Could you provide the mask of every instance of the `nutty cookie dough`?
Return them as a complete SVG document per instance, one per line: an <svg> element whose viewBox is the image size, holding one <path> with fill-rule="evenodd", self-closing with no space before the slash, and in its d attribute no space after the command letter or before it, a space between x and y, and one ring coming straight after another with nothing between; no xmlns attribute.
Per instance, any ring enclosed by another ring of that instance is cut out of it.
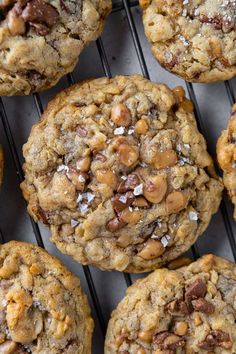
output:
<svg viewBox="0 0 236 354"><path fill-rule="evenodd" d="M230 198L235 207L234 213L234 217L236 221L236 103L232 109L232 115L229 120L227 129L223 131L218 141L217 146L217 156L219 164L223 171L223 181L226 188L228 192Z"/></svg>
<svg viewBox="0 0 236 354"><path fill-rule="evenodd" d="M118 76L111 79L103 78L78 84L58 95L49 105L40 122L33 127L28 141L23 148L24 156L26 161L24 165L25 179L22 185L24 196L28 202L28 210L35 220L41 220L50 226L52 234L51 239L63 253L70 255L83 264L93 264L103 269L136 272L147 271L158 267L175 258L188 249L206 228L212 216L217 210L221 199L222 183L215 174L211 157L207 153L205 140L198 131L193 113L193 104L184 97L184 90L178 86L173 92L164 85L153 83L140 76Z"/></svg>
<svg viewBox="0 0 236 354"><path fill-rule="evenodd" d="M56 84L61 77L73 70L78 60L78 56L87 44L96 39L101 34L105 20L111 9L111 0L106 0L0 0L0 95L25 95L35 92L47 89Z"/></svg>
<svg viewBox="0 0 236 354"><path fill-rule="evenodd" d="M194 354L214 354L232 354L236 352L236 265L224 259L211 255L206 255L188 266L175 271L164 269L157 270L145 278L138 280L135 284L128 288L126 295L112 314L108 327L105 345L105 354L175 354L179 353Z"/></svg>
<svg viewBox="0 0 236 354"><path fill-rule="evenodd" d="M236 0L188 0L140 0L140 4L143 9L143 21L146 35L151 44L152 50L155 57L164 68L188 81L197 82L212 82L230 79L236 75Z"/></svg>
<svg viewBox="0 0 236 354"><path fill-rule="evenodd" d="M4 165L3 150L1 144L0 147L0 186L2 181L3 175L3 169Z"/></svg>
<svg viewBox="0 0 236 354"><path fill-rule="evenodd" d="M7 354L25 354L29 353L36 354L91 354L91 339L93 328L93 321L90 315L90 311L86 296L81 291L79 279L67 270L59 261L37 246L21 242L12 241L0 246L0 260L1 264L0 275L0 353Z"/></svg>

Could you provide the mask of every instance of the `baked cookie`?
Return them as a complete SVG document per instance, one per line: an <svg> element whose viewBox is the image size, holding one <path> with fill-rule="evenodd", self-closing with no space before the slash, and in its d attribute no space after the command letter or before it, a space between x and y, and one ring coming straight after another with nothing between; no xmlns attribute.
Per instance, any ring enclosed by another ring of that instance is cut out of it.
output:
<svg viewBox="0 0 236 354"><path fill-rule="evenodd" d="M236 75L236 5L235 0L140 0L140 4L143 9L143 21L146 35L151 44L152 50L155 57L164 68L188 81L197 82L212 82L226 80L231 78Z"/></svg>
<svg viewBox="0 0 236 354"><path fill-rule="evenodd" d="M105 19L111 9L111 0L60 0L0 0L0 95L27 95L31 93L47 89L56 84L61 77L73 70L77 62L80 53L88 43L98 38L102 31Z"/></svg>
<svg viewBox="0 0 236 354"><path fill-rule="evenodd" d="M185 354L206 353L227 354L236 352L236 265L224 259L211 255L206 255L188 266L175 271L164 269L157 270L145 278L137 281L127 291L126 295L113 312L108 327L105 345L105 354Z"/></svg>
<svg viewBox="0 0 236 354"><path fill-rule="evenodd" d="M223 181L226 188L228 192L230 198L235 207L234 213L234 217L236 221L236 103L232 109L232 115L229 120L227 129L223 131L217 143L217 157L219 164L223 171Z"/></svg>
<svg viewBox="0 0 236 354"><path fill-rule="evenodd" d="M37 246L21 242L12 241L0 246L0 259L1 263L0 274L0 353L7 354L45 354L87 354L91 353L91 339L93 328L93 322L86 296L82 292L79 279L67 270L61 262Z"/></svg>
<svg viewBox="0 0 236 354"><path fill-rule="evenodd" d="M148 271L164 264L188 249L206 228L212 216L217 210L221 199L222 183L215 174L212 160L206 150L205 140L198 131L194 117L192 103L184 98L184 90L179 87L172 91L164 85L153 83L140 76L118 76L112 79L102 78L78 84L60 93L49 105L40 122L33 127L28 141L23 148L25 160L24 168L25 180L22 185L23 194L28 202L28 210L35 220L41 220L50 226L52 235L51 239L62 252L72 256L82 264L93 264L103 269L137 272Z"/></svg>
<svg viewBox="0 0 236 354"><path fill-rule="evenodd" d="M3 152L2 146L0 144L0 186L2 181L3 175L3 169L4 165Z"/></svg>

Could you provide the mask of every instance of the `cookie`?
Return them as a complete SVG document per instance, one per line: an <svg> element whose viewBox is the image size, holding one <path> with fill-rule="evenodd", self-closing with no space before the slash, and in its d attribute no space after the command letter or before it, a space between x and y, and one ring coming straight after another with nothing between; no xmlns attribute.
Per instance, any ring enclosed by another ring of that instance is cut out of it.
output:
<svg viewBox="0 0 236 354"><path fill-rule="evenodd" d="M2 181L3 175L3 169L4 165L3 150L1 144L0 147L0 186Z"/></svg>
<svg viewBox="0 0 236 354"><path fill-rule="evenodd" d="M7 354L47 353L54 354L91 354L91 339L93 328L93 321L90 314L90 309L86 297L82 292L79 279L66 269L64 265L45 251L37 246L21 242L12 241L0 246L0 259L1 263L0 274L0 353Z"/></svg>
<svg viewBox="0 0 236 354"><path fill-rule="evenodd" d="M143 22L146 35L151 45L152 51L155 57L164 68L173 73L188 81L195 82L212 82L226 80L230 79L236 75L236 48L235 44L236 36L236 4L235 0L178 0L174 1L170 0L166 1L162 0L140 0L140 4L143 9Z"/></svg>
<svg viewBox="0 0 236 354"><path fill-rule="evenodd" d="M234 217L236 221L236 103L232 109L232 115L228 123L227 129L223 131L217 143L217 157L219 164L223 171L223 181L226 188L229 196L231 200L235 207L234 212Z"/></svg>
<svg viewBox="0 0 236 354"><path fill-rule="evenodd" d="M193 113L193 104L184 97L184 90L178 86L173 92L164 85L153 83L140 76L118 76L112 79L102 78L78 84L59 94L49 105L41 119L33 128L28 141L23 148L25 180L22 185L23 194L28 202L28 210L35 220L41 220L50 226L52 235L51 239L63 253L70 255L82 264L93 264L103 269L136 272L147 271L158 267L175 258L188 249L206 228L212 216L217 210L221 199L222 183L215 174L212 160L207 152L204 138L198 131Z"/></svg>
<svg viewBox="0 0 236 354"><path fill-rule="evenodd" d="M56 84L61 77L73 70L78 60L78 56L88 43L98 38L102 31L105 20L111 9L111 0L76 0L1 0L0 5L0 95L27 95L33 92L37 92L51 87Z"/></svg>
<svg viewBox="0 0 236 354"><path fill-rule="evenodd" d="M213 255L206 255L186 267L173 271L166 269L158 269L145 278L137 281L127 289L126 295L113 312L108 327L105 345L105 354L171 354L184 353L193 354L198 353L233 354L236 350L236 265L228 261Z"/></svg>

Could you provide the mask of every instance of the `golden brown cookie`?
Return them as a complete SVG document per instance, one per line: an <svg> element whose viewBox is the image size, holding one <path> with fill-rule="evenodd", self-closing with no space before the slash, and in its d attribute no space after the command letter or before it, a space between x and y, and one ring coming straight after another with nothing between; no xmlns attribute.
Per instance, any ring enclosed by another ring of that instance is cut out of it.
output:
<svg viewBox="0 0 236 354"><path fill-rule="evenodd" d="M52 235L51 239L61 251L71 256L83 264L93 264L103 269L137 272L147 271L160 266L175 258L188 249L205 230L213 214L217 211L221 198L222 184L214 171L212 160L207 152L205 140L198 130L194 116L192 103L184 97L184 90L179 87L172 91L164 85L154 83L140 76L118 76L111 79L105 78L88 81L74 86L58 95L49 105L38 124L34 125L28 141L24 147L25 165L24 163L25 179L21 187L28 204L28 210L35 220L41 220L50 226Z"/></svg>
<svg viewBox="0 0 236 354"><path fill-rule="evenodd" d="M182 354L232 354L236 352L236 265L228 261L213 255L206 255L188 266L172 271L165 269L158 269L145 278L137 281L127 290L126 295L113 312L108 327L105 345L105 354Z"/></svg>
<svg viewBox="0 0 236 354"><path fill-rule="evenodd" d="M45 251L37 246L21 242L12 241L0 246L0 342L0 353L5 354L87 354L91 353L91 340L93 329L93 322L86 296L82 292L79 279L66 269L64 265Z"/></svg>
<svg viewBox="0 0 236 354"><path fill-rule="evenodd" d="M188 81L197 82L210 82L221 81L229 79L236 75L236 48L235 44L236 36L236 7L235 0L166 0L140 0L140 4L143 9L143 22L146 35L151 45L153 54L159 62L164 68Z"/></svg>
<svg viewBox="0 0 236 354"><path fill-rule="evenodd" d="M105 20L111 9L111 0L37 0L0 0L0 95L27 95L31 93L47 89L56 84L61 77L73 70L78 60L79 55L86 45L98 38L102 31Z"/></svg>
<svg viewBox="0 0 236 354"><path fill-rule="evenodd" d="M223 171L223 181L226 188L228 192L230 198L235 207L234 213L234 217L236 221L236 103L232 109L232 114L230 118L228 124L227 129L223 131L217 143L217 157L219 164Z"/></svg>

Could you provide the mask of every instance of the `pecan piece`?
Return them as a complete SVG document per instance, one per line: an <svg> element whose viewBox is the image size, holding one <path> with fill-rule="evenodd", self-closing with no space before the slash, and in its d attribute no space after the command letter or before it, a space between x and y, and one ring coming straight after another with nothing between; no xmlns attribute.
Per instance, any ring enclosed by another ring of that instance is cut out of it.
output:
<svg viewBox="0 0 236 354"><path fill-rule="evenodd" d="M229 334L221 330L211 330L207 336L206 336L205 340L198 344L199 348L206 350L213 350L214 348L218 346L226 349L230 349L232 346L232 342L230 339L230 338Z"/></svg>

